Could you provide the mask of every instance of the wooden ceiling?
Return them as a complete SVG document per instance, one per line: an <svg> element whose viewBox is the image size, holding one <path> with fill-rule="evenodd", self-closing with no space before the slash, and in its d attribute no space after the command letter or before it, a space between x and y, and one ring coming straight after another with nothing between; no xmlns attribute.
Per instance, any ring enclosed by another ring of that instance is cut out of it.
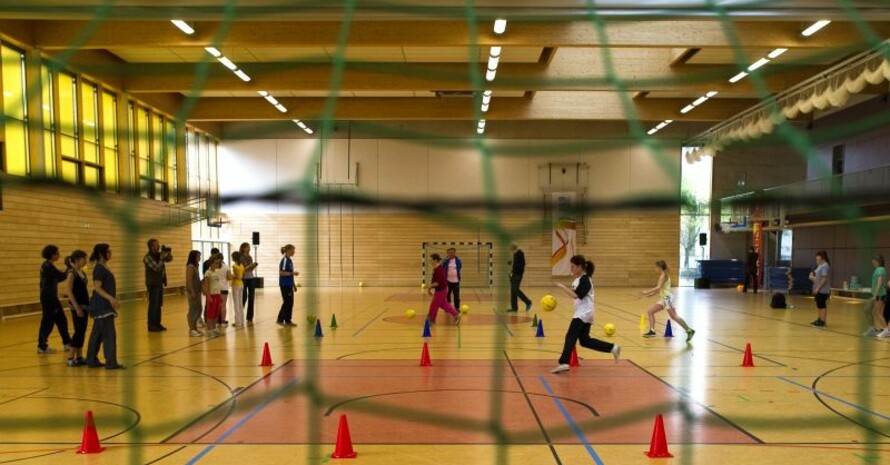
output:
<svg viewBox="0 0 890 465"><path fill-rule="evenodd" d="M80 70L86 74L178 115L180 105L195 103L188 116L193 121L224 122L330 118L340 121L466 121L469 135L481 116L491 123L517 121L643 121L644 126L670 118L679 124L721 121L755 104L762 96L748 78L732 85L727 79L774 49L786 47L789 51L758 71L768 93L777 93L821 72L839 60L870 46L862 31L836 3L830 0L757 2L741 0L720 2L724 11L709 10L705 2L692 0L620 2L598 0L598 17L587 14L586 1L476 1L475 22L469 22L463 1L362 3L345 28L345 2L324 3L325 7L281 7L281 2L260 0L227 11L223 0L189 2L124 0L105 11L101 0L32 0L28 6L0 7L0 35ZM853 2L876 39L890 38L890 9L875 2ZM244 83L204 50L215 46L252 78ZM495 82L484 82L486 63L491 46L503 47ZM813 37L802 37L800 31L815 20L826 18L836 20ZM708 91L719 92L714 99L683 115L679 110ZM511 19L503 36L492 33L492 19L501 16ZM266 90L289 110L282 114L257 93ZM186 19L196 32L188 36L169 22L173 18ZM482 90L493 90L490 112L479 112ZM436 97L442 91L470 97ZM731 22L721 22L720 14L727 14Z"/></svg>

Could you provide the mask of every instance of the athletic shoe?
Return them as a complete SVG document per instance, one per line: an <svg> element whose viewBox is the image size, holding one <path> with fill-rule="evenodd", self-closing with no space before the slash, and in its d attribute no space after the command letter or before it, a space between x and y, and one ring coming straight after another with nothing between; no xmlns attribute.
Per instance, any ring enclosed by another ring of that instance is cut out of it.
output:
<svg viewBox="0 0 890 465"><path fill-rule="evenodd" d="M874 336L878 335L880 331L876 328L872 326L867 329L863 334L862 332L862 336Z"/></svg>
<svg viewBox="0 0 890 465"><path fill-rule="evenodd" d="M43 349L39 348L37 349L37 353L41 355L54 354L58 351L50 347L47 347Z"/></svg>
<svg viewBox="0 0 890 465"><path fill-rule="evenodd" d="M164 330L159 327L149 327L148 330L148 332L161 332Z"/></svg>
<svg viewBox="0 0 890 465"><path fill-rule="evenodd" d="M611 353L613 356L614 360L616 364L619 363L619 359L621 350L621 347L618 345L614 345L612 351L611 349Z"/></svg>
<svg viewBox="0 0 890 465"><path fill-rule="evenodd" d="M518 309L507 309L506 312L518 312Z"/></svg>
<svg viewBox="0 0 890 465"><path fill-rule="evenodd" d="M295 327L299 326L297 324L290 321L289 321L282 323L282 326L289 327Z"/></svg>
<svg viewBox="0 0 890 465"><path fill-rule="evenodd" d="M649 330L649 331L643 334L643 337L649 338L654 337L658 336L657 335L653 330Z"/></svg>
<svg viewBox="0 0 890 465"><path fill-rule="evenodd" d="M192 330L189 332L189 336L192 337L199 337L204 336L202 335L204 334L197 330Z"/></svg>
<svg viewBox="0 0 890 465"><path fill-rule="evenodd" d="M686 341L687 343L691 342L692 338L694 337L695 331L694 329L690 329L686 331L687 335Z"/></svg>
<svg viewBox="0 0 890 465"><path fill-rule="evenodd" d="M235 328L242 328L246 326L243 324L238 324L236 323L232 325L234 329Z"/></svg>
<svg viewBox="0 0 890 465"><path fill-rule="evenodd" d="M567 364L561 364L556 367L550 370L550 373L554 374L558 374L567 372L570 370L570 366Z"/></svg>
<svg viewBox="0 0 890 465"><path fill-rule="evenodd" d="M457 313L453 318L453 319L455 325L459 325L461 321L461 313Z"/></svg>
<svg viewBox="0 0 890 465"><path fill-rule="evenodd" d="M813 326L817 326L820 321L821 323L821 319L820 319L816 318L818 319L810 323Z"/></svg>
<svg viewBox="0 0 890 465"><path fill-rule="evenodd" d="M70 344L65 344L63 345L63 349L66 353L67 352L70 350Z"/></svg>
<svg viewBox="0 0 890 465"><path fill-rule="evenodd" d="M89 368L101 368L106 366L104 365L106 364L97 362L98 363L88 363L86 366Z"/></svg>
<svg viewBox="0 0 890 465"><path fill-rule="evenodd" d="M279 326L284 327L286 326L286 323L283 321L278 321L275 323Z"/></svg>
<svg viewBox="0 0 890 465"><path fill-rule="evenodd" d="M532 303L530 302L526 304L526 309L524 310L529 311L530 311L532 307Z"/></svg>
<svg viewBox="0 0 890 465"><path fill-rule="evenodd" d="M879 333L877 335L878 338L890 338L890 329L886 328Z"/></svg>
<svg viewBox="0 0 890 465"><path fill-rule="evenodd" d="M823 320L819 319L821 320L816 320L816 321L812 323L812 326L821 328L826 326L826 324Z"/></svg>
<svg viewBox="0 0 890 465"><path fill-rule="evenodd" d="M67 359L66 363L68 367L75 367L79 366L76 359L74 358L71 358Z"/></svg>
<svg viewBox="0 0 890 465"><path fill-rule="evenodd" d="M126 367L120 364L118 364L116 365L106 366L105 369L108 370L122 370Z"/></svg>

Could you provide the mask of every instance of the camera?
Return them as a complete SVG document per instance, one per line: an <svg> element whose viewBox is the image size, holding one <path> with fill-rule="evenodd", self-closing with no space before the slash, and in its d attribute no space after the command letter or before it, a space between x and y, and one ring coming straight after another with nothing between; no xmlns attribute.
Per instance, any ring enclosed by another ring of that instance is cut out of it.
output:
<svg viewBox="0 0 890 465"><path fill-rule="evenodd" d="M165 245L162 245L161 248L161 252L166 253L170 253L172 252L172 248Z"/></svg>

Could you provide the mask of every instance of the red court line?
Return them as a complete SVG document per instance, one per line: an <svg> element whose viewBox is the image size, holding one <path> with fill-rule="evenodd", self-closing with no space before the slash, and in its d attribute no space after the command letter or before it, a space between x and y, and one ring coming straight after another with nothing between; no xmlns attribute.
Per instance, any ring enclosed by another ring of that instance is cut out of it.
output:
<svg viewBox="0 0 890 465"><path fill-rule="evenodd" d="M511 444L545 444L525 397L505 361L474 361L434 360L432 367L418 367L415 361L379 360L329 360L325 361L296 361L281 370L281 376L250 388L239 399L253 405L277 391L285 379L302 378L306 363L317 363L323 377L317 381L319 393L332 397L316 408L304 394L281 397L222 443L275 444L305 444L308 439L308 413L315 407L322 419L320 437L333 443L340 412L348 415L353 441L364 444L489 444L496 443L486 427L491 409L492 384L496 376L500 378L503 400L503 416L500 422ZM752 444L754 440L702 406L685 401L682 395L636 366L628 363L585 361L583 367L563 376L545 375L556 394L593 444L649 444L655 413L664 413L669 443ZM540 387L528 389L529 397L551 439L558 444L579 444L578 440L548 394ZM549 362L537 360L513 360L519 377L528 379L527 387L538 386L537 377L551 368ZM248 412L246 407L234 412L200 442L213 442ZM172 438L169 443L193 442L208 426L198 423Z"/></svg>

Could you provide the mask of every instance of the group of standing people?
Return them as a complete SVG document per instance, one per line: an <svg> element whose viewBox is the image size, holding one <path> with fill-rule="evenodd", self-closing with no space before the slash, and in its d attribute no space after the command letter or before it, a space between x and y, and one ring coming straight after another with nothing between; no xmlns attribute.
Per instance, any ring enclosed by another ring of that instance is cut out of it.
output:
<svg viewBox="0 0 890 465"><path fill-rule="evenodd" d="M117 295L115 276L107 266L112 254L109 244L95 244L91 256L81 250L75 250L64 261L67 270L63 272L55 266L62 256L59 247L47 244L42 251L43 262L40 273L40 297L42 316L39 328L37 354L52 354L57 352L48 345L48 339L55 326L58 330L67 353L67 365L71 367L87 366L91 368L124 369L117 359L115 322L120 305ZM58 287L61 282L65 282L65 296L70 308L74 330L73 336L69 334L67 318L58 295ZM84 269L88 258L92 266L93 292L90 297L87 286L88 278ZM93 325L84 358L83 350L89 318L93 318ZM104 363L99 360L99 349L103 351Z"/></svg>
<svg viewBox="0 0 890 465"><path fill-rule="evenodd" d="M187 322L190 337L218 337L229 324L228 317L228 296L232 294L233 327L238 328L252 325L255 312L256 269L258 265L250 255L251 247L247 242L241 244L238 251L231 253L231 266L226 263L224 255L216 248L211 249L210 256L202 264L200 251L194 250L189 252L186 265L186 292L188 303ZM245 319L244 310L245 306L247 310ZM200 330L206 328L206 334ZM202 306L202 295L205 299Z"/></svg>

